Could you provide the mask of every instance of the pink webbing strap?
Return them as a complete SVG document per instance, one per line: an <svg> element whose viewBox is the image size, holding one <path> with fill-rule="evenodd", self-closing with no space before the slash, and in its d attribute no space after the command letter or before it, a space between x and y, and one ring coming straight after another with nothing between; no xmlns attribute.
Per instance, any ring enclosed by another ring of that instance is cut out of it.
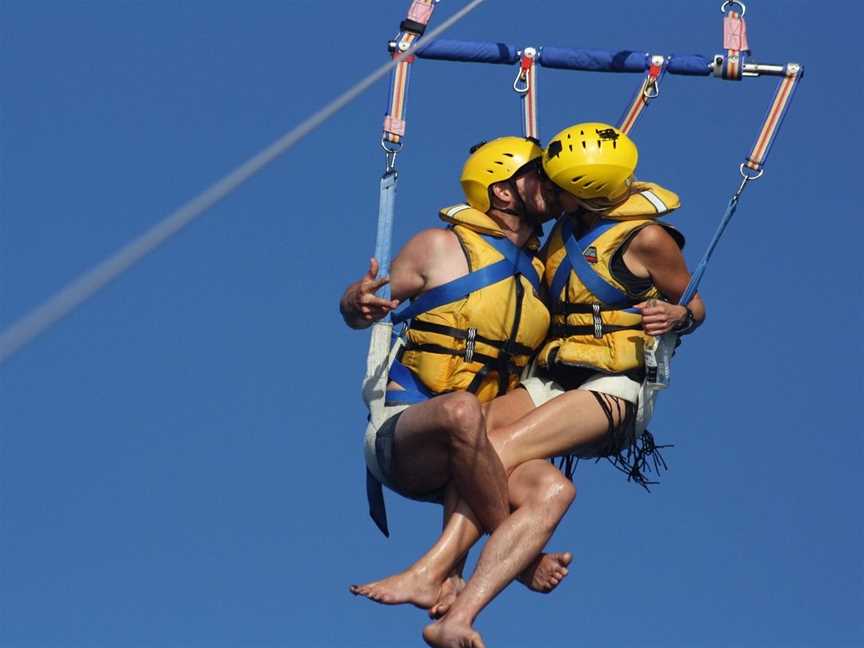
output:
<svg viewBox="0 0 864 648"><path fill-rule="evenodd" d="M427 0L414 0L409 9L407 16L408 19L422 24L427 25L430 20L434 10L434 2Z"/></svg>
<svg viewBox="0 0 864 648"><path fill-rule="evenodd" d="M514 85L514 90L521 95L522 113L522 128L524 136L539 140L539 132L537 110L537 67L536 63L537 51L533 48L525 48L520 63L520 69Z"/></svg>
<svg viewBox="0 0 864 648"><path fill-rule="evenodd" d="M744 60L750 52L747 36L746 22L742 14L730 9L724 16L723 26L723 46L727 51L722 76L726 80L741 80L743 74Z"/></svg>
<svg viewBox="0 0 864 648"><path fill-rule="evenodd" d="M384 119L382 141L396 145L401 143L406 131L406 98L410 73L410 67L416 57L410 56L398 64L394 69L391 79L387 112ZM413 0L408 12L406 20L402 24L403 30L393 42L393 57L395 58L408 49L422 35L417 31L410 30L406 27L411 23L416 23L416 28L425 28L432 15L438 0Z"/></svg>
<svg viewBox="0 0 864 648"><path fill-rule="evenodd" d="M747 34L746 23L743 15L733 11L729 11L724 18L724 49L738 52L750 50L747 39Z"/></svg>
<svg viewBox="0 0 864 648"><path fill-rule="evenodd" d="M619 130L626 134L630 133L636 122L650 102L659 95L659 81L665 73L668 59L661 55L653 55L651 59L648 73L619 122Z"/></svg>
<svg viewBox="0 0 864 648"><path fill-rule="evenodd" d="M789 107L795 91L803 75L803 67L795 63L791 63L786 65L786 75L781 81L778 87L773 100L753 149L746 159L743 166L761 174L766 159Z"/></svg>

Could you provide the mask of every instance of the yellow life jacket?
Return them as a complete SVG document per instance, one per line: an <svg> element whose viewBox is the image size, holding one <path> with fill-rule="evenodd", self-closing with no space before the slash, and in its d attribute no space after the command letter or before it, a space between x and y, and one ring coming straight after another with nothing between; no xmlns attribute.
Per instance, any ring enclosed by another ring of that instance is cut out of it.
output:
<svg viewBox="0 0 864 648"><path fill-rule="evenodd" d="M387 396L388 404L416 402L441 393L462 390L472 391L484 403L515 386L523 369L546 338L550 321L548 309L539 296L544 266L536 256L539 243L535 236L522 250L511 243L494 220L483 213L464 204L441 210L441 217L458 237L468 261L469 274L428 291L413 299L408 307L394 314L394 323L410 320L405 336L405 346L390 372L390 378L406 391L389 390Z"/></svg>
<svg viewBox="0 0 864 648"><path fill-rule="evenodd" d="M615 253L641 229L654 222L656 218L680 207L680 200L676 194L652 183L636 182L630 199L606 214L592 230L578 238L573 233L574 223L566 216L560 219L551 233L546 250L544 280L549 290L552 321L549 338L538 356L538 364L545 368L556 363L589 368L608 373L622 373L643 367L645 342L650 338L642 329L641 314L631 306L647 299L662 297L654 285L639 293L633 293L613 275L610 266ZM683 235L667 225L658 222L669 232L682 248L684 243Z"/></svg>

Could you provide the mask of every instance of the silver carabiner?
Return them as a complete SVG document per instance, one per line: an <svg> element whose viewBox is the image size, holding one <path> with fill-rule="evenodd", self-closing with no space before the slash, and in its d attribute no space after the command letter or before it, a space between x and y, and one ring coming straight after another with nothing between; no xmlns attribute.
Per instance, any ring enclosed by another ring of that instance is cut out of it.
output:
<svg viewBox="0 0 864 648"><path fill-rule="evenodd" d="M527 68L523 67L523 63L525 59L530 59L534 63L538 53L536 49L532 47L526 47L521 54L520 59L520 65L519 70L513 84L514 91L521 95L527 94L530 90L530 82Z"/></svg>
<svg viewBox="0 0 864 648"><path fill-rule="evenodd" d="M643 91L643 96L647 102L656 98L660 96L660 90L659 79L655 79L651 80L648 80Z"/></svg>
<svg viewBox="0 0 864 648"><path fill-rule="evenodd" d="M396 170L396 157L403 147L403 143L401 140L398 142L389 142L383 134L380 143L380 144L385 153L385 174Z"/></svg>
<svg viewBox="0 0 864 648"><path fill-rule="evenodd" d="M764 168L760 168L755 174L746 171L747 168L745 163L740 163L739 170L743 179L736 193L734 194L733 199L736 203L740 197L749 182L759 179L764 174Z"/></svg>
<svg viewBox="0 0 864 648"><path fill-rule="evenodd" d="M725 14L727 9L732 5L737 5L741 7L741 14L742 18L746 12L746 7L744 3L737 0L727 0L722 3L721 9L721 13Z"/></svg>
<svg viewBox="0 0 864 648"><path fill-rule="evenodd" d="M520 69L513 84L513 89L517 94L523 95L528 93L530 89L527 72L520 67Z"/></svg>
<svg viewBox="0 0 864 648"><path fill-rule="evenodd" d="M741 163L739 169L742 176L748 181L757 180L762 176L764 172L764 168L760 168L755 174L744 171L749 168L745 163Z"/></svg>

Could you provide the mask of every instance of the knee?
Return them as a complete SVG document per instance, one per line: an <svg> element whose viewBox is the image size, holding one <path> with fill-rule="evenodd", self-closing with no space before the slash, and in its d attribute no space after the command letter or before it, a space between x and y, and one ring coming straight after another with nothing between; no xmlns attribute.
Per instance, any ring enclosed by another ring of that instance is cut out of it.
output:
<svg viewBox="0 0 864 648"><path fill-rule="evenodd" d="M553 469L545 473L540 479L535 492L537 497L548 510L555 513L555 517L559 517L565 513L576 497L576 489L572 482L558 471Z"/></svg>
<svg viewBox="0 0 864 648"><path fill-rule="evenodd" d="M469 445L476 445L485 432L482 409L480 402L475 395L465 392L451 394L443 405L444 426L452 444Z"/></svg>

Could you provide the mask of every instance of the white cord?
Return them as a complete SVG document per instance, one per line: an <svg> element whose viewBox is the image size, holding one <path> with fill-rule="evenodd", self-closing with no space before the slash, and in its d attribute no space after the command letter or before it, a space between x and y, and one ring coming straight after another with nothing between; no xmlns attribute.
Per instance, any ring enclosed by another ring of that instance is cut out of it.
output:
<svg viewBox="0 0 864 648"><path fill-rule="evenodd" d="M114 254L90 270L82 274L41 305L14 323L0 334L0 366L20 349L71 312L120 275L232 192L354 100L405 58L411 56L418 46L434 38L454 25L485 0L473 0L464 7L412 45L409 49L375 71L205 190L170 214L142 235L124 246Z"/></svg>

